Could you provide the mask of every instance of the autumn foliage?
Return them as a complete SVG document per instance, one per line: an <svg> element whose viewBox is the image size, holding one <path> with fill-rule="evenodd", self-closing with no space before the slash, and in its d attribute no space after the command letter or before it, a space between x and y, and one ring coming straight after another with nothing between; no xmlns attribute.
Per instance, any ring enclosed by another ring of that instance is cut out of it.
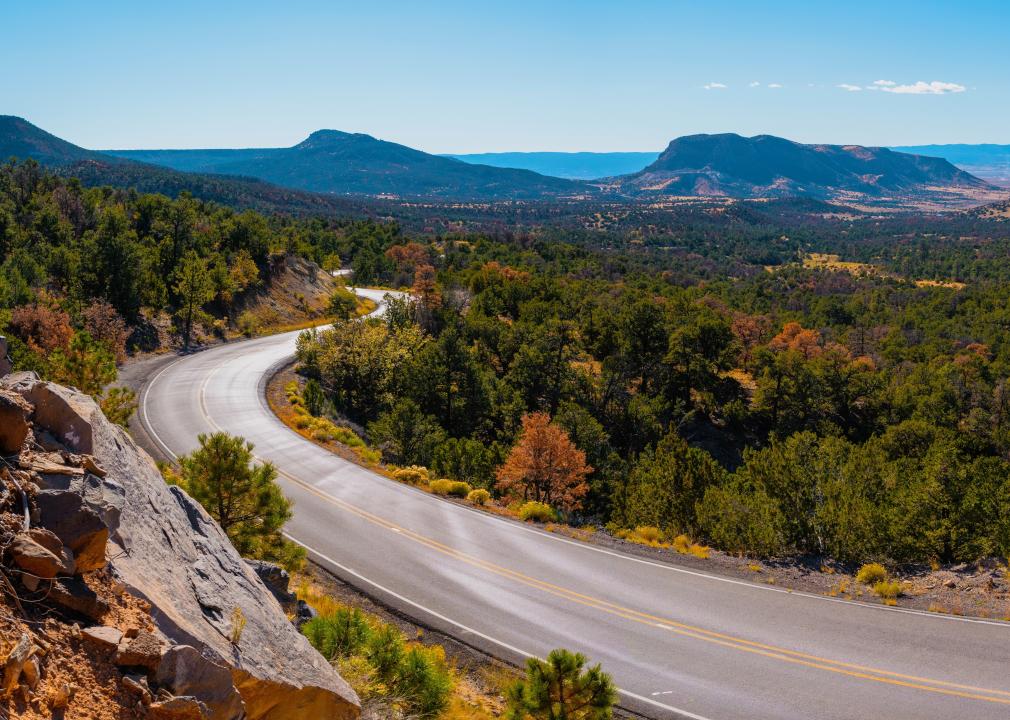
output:
<svg viewBox="0 0 1010 720"><path fill-rule="evenodd" d="M35 304L14 308L8 327L11 333L25 343L30 350L44 356L58 349L67 349L74 334L69 315L61 309L54 309L42 304Z"/></svg>
<svg viewBox="0 0 1010 720"><path fill-rule="evenodd" d="M497 487L507 499L535 500L568 511L581 509L581 499L588 493L587 475L593 470L586 462L585 453L576 447L562 428L552 423L548 414L540 412L524 415L519 440L497 473Z"/></svg>

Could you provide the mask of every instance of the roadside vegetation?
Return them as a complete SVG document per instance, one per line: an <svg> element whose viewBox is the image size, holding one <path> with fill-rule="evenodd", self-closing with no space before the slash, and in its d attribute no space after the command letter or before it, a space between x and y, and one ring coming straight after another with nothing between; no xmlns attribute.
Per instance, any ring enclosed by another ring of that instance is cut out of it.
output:
<svg viewBox="0 0 1010 720"><path fill-rule="evenodd" d="M613 209L603 226L587 227L584 205L438 209L466 222L430 222L445 232L408 232L394 222L241 213L183 195L175 199L79 185L27 163L0 167L0 331L9 337L14 365L95 389L115 417L128 417L132 401L126 393L108 391L109 367L149 336L153 317L169 317L178 343L194 342L194 327L228 330L240 298L262 286L277 258L294 256L353 271L356 283L411 288L413 299L393 301L384 318L357 322L344 292L326 300L337 326L303 335L299 343L300 373L316 384L305 400L304 431L396 468L425 467L431 475L487 492L485 507L543 503L559 523L604 526L637 538L639 528L657 528L666 544L683 535L690 543L758 557L815 556L849 564L949 564L1010 556L1010 413L1008 407L1010 275L1005 221L984 213L876 218L834 214L810 201ZM463 230L476 213L497 213L493 232ZM550 460L534 463L524 447L535 436Z"/></svg>

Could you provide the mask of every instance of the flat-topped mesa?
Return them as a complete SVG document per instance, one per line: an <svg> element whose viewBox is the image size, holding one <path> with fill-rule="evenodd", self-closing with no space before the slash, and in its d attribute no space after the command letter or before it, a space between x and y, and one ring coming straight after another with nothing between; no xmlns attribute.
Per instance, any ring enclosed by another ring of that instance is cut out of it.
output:
<svg viewBox="0 0 1010 720"><path fill-rule="evenodd" d="M39 380L32 372L0 376L0 453L9 459L0 478L10 488L8 514L20 510L19 487L25 500L23 527L5 560L28 592L47 590L38 584L52 583L45 602L60 606L61 612L94 624L80 635L86 643L111 649L105 654L132 673L122 680L146 705L149 717L168 717L180 711L193 718L287 720L314 718L339 720L359 717L360 704L353 690L292 625L274 594L240 556L218 524L180 488L167 486L155 464L124 430L108 421L91 398L75 390ZM149 629L131 636L109 620L111 599L92 590L91 574L150 604ZM246 622L241 633L233 633L232 618L240 613ZM29 663L15 678L29 678L36 668Z"/></svg>

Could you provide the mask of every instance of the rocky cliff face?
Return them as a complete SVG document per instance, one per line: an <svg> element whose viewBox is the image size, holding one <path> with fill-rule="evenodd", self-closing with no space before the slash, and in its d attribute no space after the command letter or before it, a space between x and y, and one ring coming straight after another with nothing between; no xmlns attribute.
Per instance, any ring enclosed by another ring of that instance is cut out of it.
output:
<svg viewBox="0 0 1010 720"><path fill-rule="evenodd" d="M153 462L122 429L108 422L92 400L74 390L39 381L33 374L19 373L0 378L0 454L9 457L3 472L11 512L19 509L16 487L21 487L28 518L7 511L22 527L14 532L5 554L27 592L40 591L63 612L93 626L83 630L114 649L117 665L142 671L134 680L151 716L291 720L306 718L356 718L359 704L355 693L292 625L277 599L236 552L219 526L182 489L167 486ZM107 619L110 604L89 588L89 574L108 578L114 586L150 604L150 631L131 638Z"/></svg>

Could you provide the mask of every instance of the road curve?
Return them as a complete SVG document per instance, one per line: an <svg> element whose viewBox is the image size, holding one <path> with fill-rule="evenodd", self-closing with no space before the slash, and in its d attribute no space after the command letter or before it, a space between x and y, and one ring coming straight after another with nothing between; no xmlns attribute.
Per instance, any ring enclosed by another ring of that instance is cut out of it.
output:
<svg viewBox="0 0 1010 720"><path fill-rule="evenodd" d="M611 672L622 690L622 704L654 717L730 720L886 718L890 719L1010 718L1010 624L853 603L705 574L586 545L455 504L381 477L311 444L279 422L266 405L263 390L268 372L292 356L297 332L223 345L177 359L147 381L141 392L140 422L164 452L179 455L196 448L198 433L225 430L254 442L256 455L277 465L283 490L296 504L288 532L338 575L438 628L511 661L563 647L584 652ZM379 301L383 291L358 290Z"/></svg>

